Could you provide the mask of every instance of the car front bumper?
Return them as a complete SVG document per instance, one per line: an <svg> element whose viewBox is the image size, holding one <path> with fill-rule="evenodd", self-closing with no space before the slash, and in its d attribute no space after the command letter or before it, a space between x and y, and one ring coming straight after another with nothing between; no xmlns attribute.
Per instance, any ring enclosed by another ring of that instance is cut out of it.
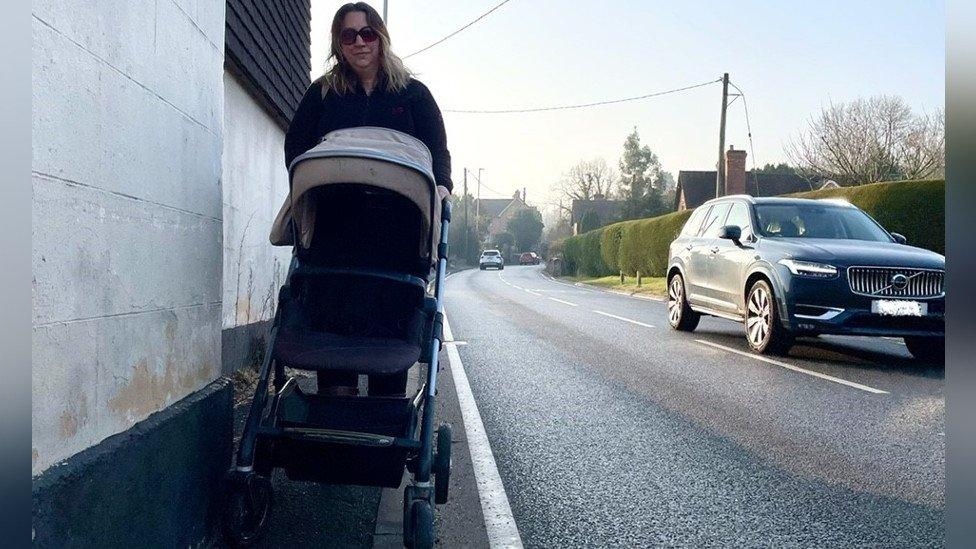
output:
<svg viewBox="0 0 976 549"><path fill-rule="evenodd" d="M785 267L779 272L784 288L784 298L781 308L784 326L798 333L900 337L915 336L945 337L945 297L913 298L876 297L854 294L843 271L832 279L818 279L792 275ZM914 301L925 304L925 314L918 316L902 316L884 315L872 311L872 302L878 300Z"/></svg>

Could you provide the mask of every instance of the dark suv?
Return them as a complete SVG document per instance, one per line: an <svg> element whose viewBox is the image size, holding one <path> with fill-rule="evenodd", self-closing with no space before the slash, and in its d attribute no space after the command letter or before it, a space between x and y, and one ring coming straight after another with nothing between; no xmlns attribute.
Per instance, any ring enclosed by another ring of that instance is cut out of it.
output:
<svg viewBox="0 0 976 549"><path fill-rule="evenodd" d="M750 347L760 353L788 351L796 336L826 334L903 337L912 356L925 361L944 361L945 256L907 245L904 236L887 231L866 213L845 201L729 196L710 201L696 209L670 247L668 278L668 312L670 325L676 330L693 331L702 313L743 322Z"/></svg>

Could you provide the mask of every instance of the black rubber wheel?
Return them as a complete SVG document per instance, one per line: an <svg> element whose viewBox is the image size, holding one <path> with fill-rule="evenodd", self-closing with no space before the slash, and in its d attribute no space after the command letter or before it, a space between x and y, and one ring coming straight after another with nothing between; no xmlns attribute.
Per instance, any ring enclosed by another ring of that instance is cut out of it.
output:
<svg viewBox="0 0 976 549"><path fill-rule="evenodd" d="M945 361L945 337L904 337L904 341L909 352L919 361L935 365L942 365Z"/></svg>
<svg viewBox="0 0 976 549"><path fill-rule="evenodd" d="M667 303L669 324L674 330L690 332L696 328L700 320L701 315L692 310L687 302L685 288L682 275L676 274L669 280L668 287L668 298Z"/></svg>
<svg viewBox="0 0 976 549"><path fill-rule="evenodd" d="M501 266L497 269L501 270L504 270L504 266Z"/></svg>
<svg viewBox="0 0 976 549"><path fill-rule="evenodd" d="M487 269L483 266L479 266L479 270L485 271L483 270Z"/></svg>
<svg viewBox="0 0 976 549"><path fill-rule="evenodd" d="M413 547L412 513L412 503L410 487L409 486L404 490L403 505L403 521L402 525L403 531L403 537L404 545L409 548Z"/></svg>
<svg viewBox="0 0 976 549"><path fill-rule="evenodd" d="M449 495L449 490L451 467L451 457L452 427L448 424L443 424L437 429L436 449L433 461L433 472L435 479L434 485L435 491L435 503L439 505L447 503Z"/></svg>
<svg viewBox="0 0 976 549"><path fill-rule="evenodd" d="M222 525L224 537L231 547L250 547L266 534L270 526L273 506L273 489L270 479L252 472L230 471L225 478L225 498Z"/></svg>
<svg viewBox="0 0 976 549"><path fill-rule="evenodd" d="M411 533L412 549L431 549L434 545L434 521L433 510L429 501L418 500L413 502L411 509Z"/></svg>
<svg viewBox="0 0 976 549"><path fill-rule="evenodd" d="M751 287L748 293L746 303L746 315L744 323L747 339L750 349L759 354L786 354L795 341L795 337L786 329L782 325L779 318L774 293L769 283L764 280L757 280Z"/></svg>

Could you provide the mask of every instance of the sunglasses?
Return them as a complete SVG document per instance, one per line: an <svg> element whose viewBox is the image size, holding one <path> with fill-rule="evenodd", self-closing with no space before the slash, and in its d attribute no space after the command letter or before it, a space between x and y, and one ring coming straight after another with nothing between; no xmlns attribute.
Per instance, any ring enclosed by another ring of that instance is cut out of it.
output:
<svg viewBox="0 0 976 549"><path fill-rule="evenodd" d="M346 28L341 31L340 38L341 45L351 45L355 43L357 36L361 37L365 43L371 43L376 41L379 37L378 32L367 26L357 30L350 28Z"/></svg>

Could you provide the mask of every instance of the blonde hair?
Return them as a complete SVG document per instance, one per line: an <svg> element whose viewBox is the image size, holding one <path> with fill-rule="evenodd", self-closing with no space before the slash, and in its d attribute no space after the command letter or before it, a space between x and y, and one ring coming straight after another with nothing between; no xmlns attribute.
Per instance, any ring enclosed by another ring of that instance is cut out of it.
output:
<svg viewBox="0 0 976 549"><path fill-rule="evenodd" d="M398 92L406 88L412 75L398 56L392 52L390 36L384 21L374 8L364 2L346 3L339 8L334 16L331 28L331 48L329 58L331 64L325 74L316 81L322 81L322 91L323 97L330 88L338 94L353 93L359 78L343 57L340 40L344 18L348 13L358 11L365 13L368 25L378 33L380 45L380 65L378 73L378 82L389 92Z"/></svg>

